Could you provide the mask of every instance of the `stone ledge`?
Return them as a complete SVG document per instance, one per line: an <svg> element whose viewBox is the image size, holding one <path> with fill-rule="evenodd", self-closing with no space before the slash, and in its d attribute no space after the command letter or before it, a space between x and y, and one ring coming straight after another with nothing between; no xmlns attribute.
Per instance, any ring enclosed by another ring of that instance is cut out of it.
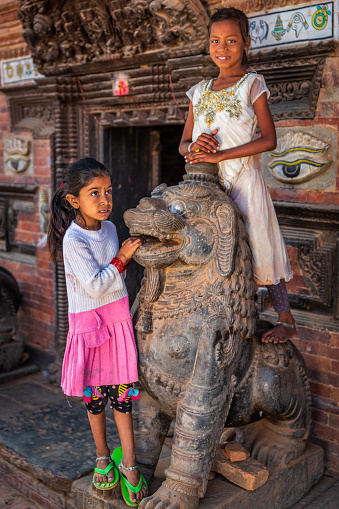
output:
<svg viewBox="0 0 339 509"><path fill-rule="evenodd" d="M324 476L310 491L307 495L300 500L297 504L293 505L291 509L338 509L339 491L339 481L333 477Z"/></svg>
<svg viewBox="0 0 339 509"><path fill-rule="evenodd" d="M219 475L209 482L205 498L200 501L199 509L288 509L302 498L323 475L323 449L309 442L306 451L302 456L285 469L271 473L267 482L257 490L249 492L229 482ZM122 509L126 507L121 498L102 498L91 490L91 477L87 476L74 482L72 488L72 501L75 506L82 509ZM164 470L169 466L170 457L159 461L158 467L155 473L155 479L150 488L150 493L154 493L164 478ZM333 499L337 503L338 492L333 489ZM332 509L329 500L325 509ZM304 507L310 508L304 505L292 509L300 509ZM314 504L314 509L319 509Z"/></svg>

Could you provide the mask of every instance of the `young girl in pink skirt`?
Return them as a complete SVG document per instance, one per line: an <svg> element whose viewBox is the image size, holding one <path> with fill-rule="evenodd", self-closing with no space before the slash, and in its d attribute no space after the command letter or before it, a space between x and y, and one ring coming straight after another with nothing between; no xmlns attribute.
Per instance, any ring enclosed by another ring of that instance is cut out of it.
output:
<svg viewBox="0 0 339 509"><path fill-rule="evenodd" d="M110 174L102 164L91 158L84 158L69 165L61 185L53 197L48 238L52 261L63 260L65 270L69 311L69 330L63 363L61 385L65 395L83 397L88 411L88 416L96 447L97 465L94 470L93 483L95 487L102 490L113 489L120 480L123 497L128 505L136 507L147 493L147 485L136 463L133 435L131 399L137 398L138 392L132 385L138 380L137 363L137 354L126 287L124 281L125 270L133 254L142 242L142 238L128 238L120 249L115 226L108 219L112 209L112 187ZM111 457L106 438L105 407L109 400L113 409L122 447L115 450Z"/></svg>

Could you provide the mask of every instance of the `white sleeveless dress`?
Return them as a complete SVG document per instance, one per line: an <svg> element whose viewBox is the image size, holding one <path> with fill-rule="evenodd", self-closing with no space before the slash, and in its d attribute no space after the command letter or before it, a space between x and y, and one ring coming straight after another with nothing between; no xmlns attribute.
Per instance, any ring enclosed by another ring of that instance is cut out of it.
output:
<svg viewBox="0 0 339 509"><path fill-rule="evenodd" d="M293 277L284 242L277 219L272 200L261 172L257 155L235 159L222 161L218 164L220 180L226 188L227 192L243 213L246 227L252 252L254 276L259 284L278 284L282 278L288 281ZM212 91L213 80L205 80L192 87L187 94L193 105L194 119L194 127L191 141L195 141L202 132L210 133L218 127L218 132L215 137L220 144L220 151L248 143L254 139L257 125L257 119L252 105L263 92L270 96L263 76L253 73L248 73L231 87L218 91Z"/></svg>

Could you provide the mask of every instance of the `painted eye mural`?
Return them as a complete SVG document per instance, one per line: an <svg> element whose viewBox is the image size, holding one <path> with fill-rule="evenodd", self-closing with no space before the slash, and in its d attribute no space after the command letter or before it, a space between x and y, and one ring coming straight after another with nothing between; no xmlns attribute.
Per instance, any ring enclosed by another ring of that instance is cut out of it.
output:
<svg viewBox="0 0 339 509"><path fill-rule="evenodd" d="M327 169L332 162L326 153L329 146L327 142L316 137L303 132L298 132L289 131L285 135L278 139L276 151L269 152L272 158L268 163L269 170L275 179L286 184L291 184L293 185L309 181Z"/></svg>
<svg viewBox="0 0 339 509"><path fill-rule="evenodd" d="M31 146L30 141L17 137L10 137L5 139L4 140L4 160L5 168L9 170L14 173L20 173L26 171L30 165L31 161Z"/></svg>

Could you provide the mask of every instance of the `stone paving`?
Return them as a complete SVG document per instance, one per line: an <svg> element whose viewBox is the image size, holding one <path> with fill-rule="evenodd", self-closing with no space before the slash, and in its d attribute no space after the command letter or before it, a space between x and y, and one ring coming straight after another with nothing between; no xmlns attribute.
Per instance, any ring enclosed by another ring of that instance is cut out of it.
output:
<svg viewBox="0 0 339 509"><path fill-rule="evenodd" d="M89 473L94 466L96 454L85 408L80 398L67 400L58 387L48 384L46 376L39 372L1 385L1 395L6 404L0 414L0 477L4 482L20 492L40 506L52 509L61 508L72 505L65 502L70 494L72 483L77 479ZM112 412L108 412L107 429L111 448L118 446L119 442Z"/></svg>
<svg viewBox="0 0 339 509"><path fill-rule="evenodd" d="M0 509L121 509L125 507L120 495L109 500L91 489L91 472L94 465L95 449L84 406L80 399L70 399L70 406L59 388L50 385L43 373L37 373L0 385L2 398L5 403L0 414ZM266 485L253 492L247 492L218 476L210 482L206 496L199 506L203 509L273 509L282 505L273 504L272 493L277 490L269 484L274 481L274 473ZM339 481L325 476L311 491L291 509L337 509L339 497ZM164 446L154 482L149 491L154 492L162 481L164 469L168 464L171 451L171 440L167 439ZM107 411L107 428L111 450L119 444L118 435L113 418L112 411ZM288 492L289 478L297 475L298 469L296 465L287 472L285 491ZM306 461L313 463L318 454L311 443ZM260 489L266 501L264 506L260 505ZM274 485L279 487L281 498L284 491L279 482ZM271 500L273 505L267 504L267 500Z"/></svg>

